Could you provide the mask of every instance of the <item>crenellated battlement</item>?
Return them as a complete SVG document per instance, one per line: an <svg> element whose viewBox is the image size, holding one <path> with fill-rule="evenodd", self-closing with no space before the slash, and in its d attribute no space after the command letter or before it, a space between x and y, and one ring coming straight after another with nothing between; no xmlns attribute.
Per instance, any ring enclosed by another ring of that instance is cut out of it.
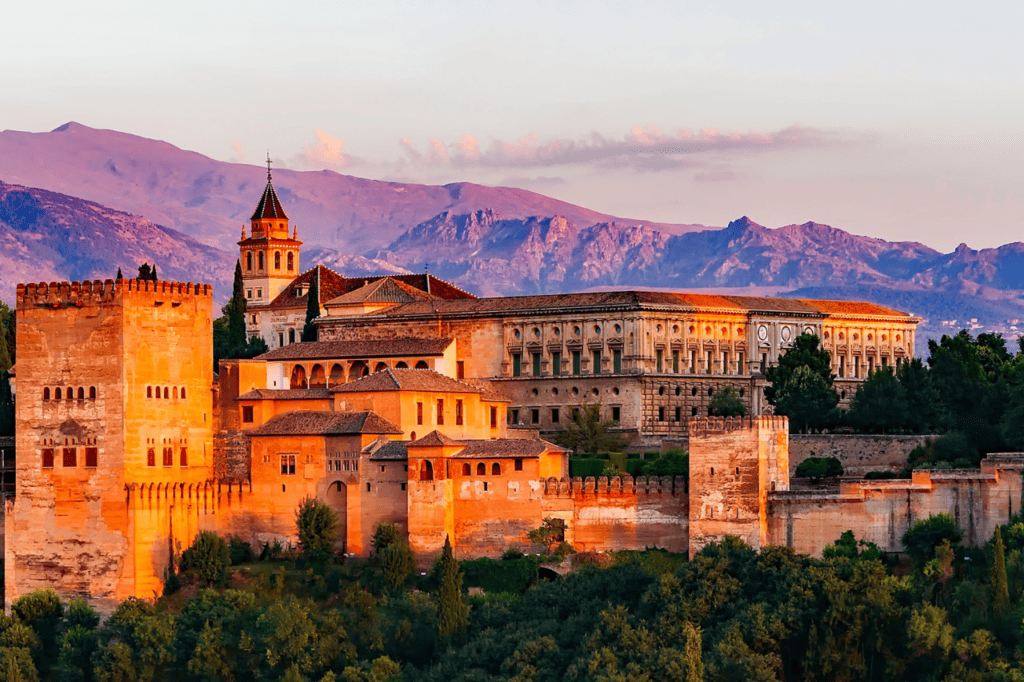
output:
<svg viewBox="0 0 1024 682"><path fill-rule="evenodd" d="M688 424L688 429L690 437L716 433L723 433L741 430L774 429L788 431L788 417L779 415L761 415L759 416L731 417L690 417Z"/></svg>
<svg viewBox="0 0 1024 682"><path fill-rule="evenodd" d="M564 477L560 479L553 477L540 480L545 496L575 497L580 496L608 496L635 495L639 497L650 495L678 495L687 493L688 487L686 478L681 476L649 477L640 476L635 478L627 475L608 478L604 476L583 478L579 477L570 478Z"/></svg>
<svg viewBox="0 0 1024 682"><path fill-rule="evenodd" d="M62 308L113 303L118 296L130 292L135 292L170 295L212 297L213 289L211 284L173 282L164 280L107 279L77 282L23 283L17 284L16 303L18 309L25 309L41 307Z"/></svg>

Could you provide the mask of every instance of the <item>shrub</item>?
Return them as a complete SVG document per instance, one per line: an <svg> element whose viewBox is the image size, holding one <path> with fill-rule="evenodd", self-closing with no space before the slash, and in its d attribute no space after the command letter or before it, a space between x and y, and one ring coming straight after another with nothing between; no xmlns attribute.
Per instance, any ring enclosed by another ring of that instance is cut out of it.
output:
<svg viewBox="0 0 1024 682"><path fill-rule="evenodd" d="M906 553L914 559L918 566L922 566L932 558L936 547L947 541L952 548L960 543L962 536L962 530L957 526L952 514L942 513L918 521L904 533L902 540Z"/></svg>
<svg viewBox="0 0 1024 682"><path fill-rule="evenodd" d="M551 551L564 541L564 537L566 526L564 519L552 517L546 517L539 528L528 532L528 537L530 541L538 544L544 545L547 550Z"/></svg>
<svg viewBox="0 0 1024 682"><path fill-rule="evenodd" d="M230 552L227 542L212 531L204 531L196 535L192 545L183 552L181 559L181 568L183 572L192 574L211 587L215 584L222 584L226 581L227 573L227 568L230 564Z"/></svg>
<svg viewBox="0 0 1024 682"><path fill-rule="evenodd" d="M338 517L336 512L326 504L316 498L308 497L300 502L296 512L296 523L298 530L298 544L301 555L308 560L319 561L329 558L333 554L333 550L338 534Z"/></svg>
<svg viewBox="0 0 1024 682"><path fill-rule="evenodd" d="M641 474L648 477L657 476L688 476L689 472L689 456L687 452L683 450L670 450L658 459L651 461L645 459Z"/></svg>
<svg viewBox="0 0 1024 682"><path fill-rule="evenodd" d="M980 459L980 454L968 435L962 432L951 432L936 439L933 448L933 459L939 461L946 461L951 462L961 459L966 459L970 461L972 466L976 466Z"/></svg>
<svg viewBox="0 0 1024 682"><path fill-rule="evenodd" d="M389 544L377 554L385 581L389 588L397 589L404 585L415 569L415 558L408 544L403 541L397 541Z"/></svg>
<svg viewBox="0 0 1024 682"><path fill-rule="evenodd" d="M231 566L252 562L255 558L251 545L246 541L235 535L229 537L229 550Z"/></svg>
<svg viewBox="0 0 1024 682"><path fill-rule="evenodd" d="M836 457L810 457L799 464L795 473L795 477L810 478L815 482L823 478L841 476L843 473L843 468L841 463Z"/></svg>

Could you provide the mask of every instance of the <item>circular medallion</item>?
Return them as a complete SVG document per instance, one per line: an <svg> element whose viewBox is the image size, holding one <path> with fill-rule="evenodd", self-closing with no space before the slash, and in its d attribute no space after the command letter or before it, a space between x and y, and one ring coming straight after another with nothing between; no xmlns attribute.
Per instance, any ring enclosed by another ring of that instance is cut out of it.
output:
<svg viewBox="0 0 1024 682"><path fill-rule="evenodd" d="M792 334L791 328L787 326L783 326L781 329L781 338L783 342L787 343L791 340Z"/></svg>
<svg viewBox="0 0 1024 682"><path fill-rule="evenodd" d="M761 342L767 340L768 336L768 328L764 325L759 325L757 332L758 338Z"/></svg>

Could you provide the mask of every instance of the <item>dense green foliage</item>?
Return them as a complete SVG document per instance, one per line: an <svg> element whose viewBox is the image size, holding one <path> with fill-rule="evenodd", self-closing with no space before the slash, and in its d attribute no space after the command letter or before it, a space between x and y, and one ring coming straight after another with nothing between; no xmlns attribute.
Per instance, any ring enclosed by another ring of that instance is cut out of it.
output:
<svg viewBox="0 0 1024 682"><path fill-rule="evenodd" d="M300 503L296 513L296 526L298 530L298 546L301 554L307 561L323 561L332 555L338 537L339 527L338 514L329 506L315 497L307 497Z"/></svg>
<svg viewBox="0 0 1024 682"><path fill-rule="evenodd" d="M791 348L779 358L778 364L765 370L766 377L770 383L765 389L765 397L775 408L775 412L789 417L791 430L797 432L818 431L834 425L839 420L838 403L840 398L838 392L834 389L830 355L820 344L818 337L811 334L802 334L795 339Z"/></svg>
<svg viewBox="0 0 1024 682"><path fill-rule="evenodd" d="M747 409L745 401L740 397L736 387L728 386L713 395L708 405L708 413L710 416L729 417L738 417L747 415Z"/></svg>
<svg viewBox="0 0 1024 682"><path fill-rule="evenodd" d="M660 457L651 461L645 459L642 474L648 477L677 476L682 476L687 477L689 473L689 454L684 450L668 450Z"/></svg>
<svg viewBox="0 0 1024 682"><path fill-rule="evenodd" d="M372 553L377 556L387 547L394 543L403 541L403 534L396 524L382 520L375 528L373 536L371 540Z"/></svg>
<svg viewBox="0 0 1024 682"><path fill-rule="evenodd" d="M815 481L825 478L837 477L843 475L843 468L841 463L836 457L809 457L799 464L795 472L795 477L802 478L810 478Z"/></svg>
<svg viewBox="0 0 1024 682"><path fill-rule="evenodd" d="M180 564L182 573L193 575L206 585L210 586L223 584L227 576L227 569L231 563L230 550L227 542L212 531L204 531L196 535L191 546L182 553Z"/></svg>
<svg viewBox="0 0 1024 682"><path fill-rule="evenodd" d="M135 279L142 281L158 281L156 263L151 266L146 262L145 262L138 267L138 275Z"/></svg>
<svg viewBox="0 0 1024 682"><path fill-rule="evenodd" d="M462 593L462 575L454 557L450 540L446 535L445 544L440 559L440 585L437 602L437 631L439 641L448 643L455 637L463 632L468 624L469 608L464 601Z"/></svg>

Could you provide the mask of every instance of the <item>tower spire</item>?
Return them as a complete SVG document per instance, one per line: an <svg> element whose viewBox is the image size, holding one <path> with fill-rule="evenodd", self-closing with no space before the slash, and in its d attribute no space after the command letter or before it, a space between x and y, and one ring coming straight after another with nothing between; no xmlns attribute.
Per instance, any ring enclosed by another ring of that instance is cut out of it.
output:
<svg viewBox="0 0 1024 682"><path fill-rule="evenodd" d="M268 149L267 156L268 180L268 184L272 180L271 173L271 160L269 156L269 151Z"/></svg>

